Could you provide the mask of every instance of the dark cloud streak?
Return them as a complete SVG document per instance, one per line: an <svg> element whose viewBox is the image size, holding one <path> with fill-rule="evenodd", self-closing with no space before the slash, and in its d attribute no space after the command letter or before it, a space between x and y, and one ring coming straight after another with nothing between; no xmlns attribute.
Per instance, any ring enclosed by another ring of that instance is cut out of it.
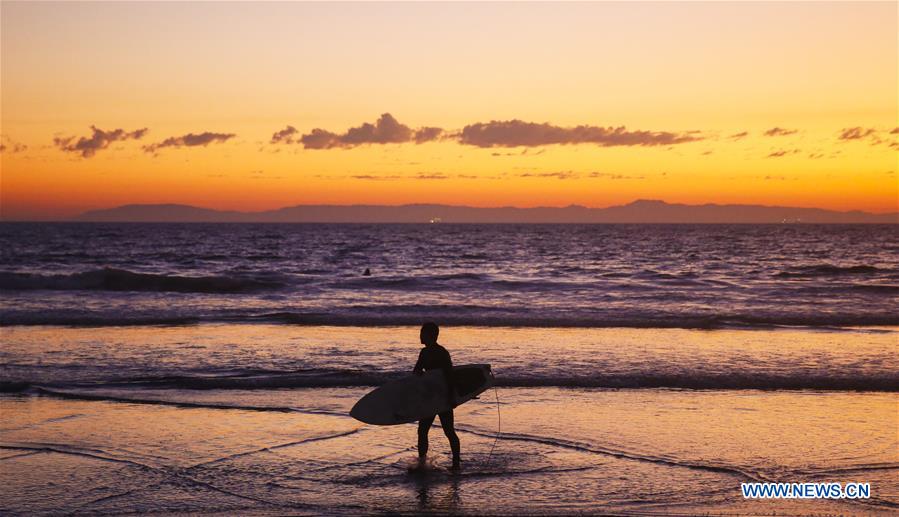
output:
<svg viewBox="0 0 899 517"><path fill-rule="evenodd" d="M190 133L176 137L169 137L161 142L149 145L144 147L145 152L154 153L163 148L174 147L187 147L206 146L212 143L221 143L237 136L232 133L224 133L205 132L201 133Z"/></svg>
<svg viewBox="0 0 899 517"><path fill-rule="evenodd" d="M273 134L271 138L270 143L274 144L281 143L285 143L290 144L294 143L293 137L298 134L298 130L294 127L289 125L284 129L279 131Z"/></svg>
<svg viewBox="0 0 899 517"><path fill-rule="evenodd" d="M764 132L764 136L785 136L794 134L798 133L798 130L794 130L777 127L774 127Z"/></svg>
<svg viewBox="0 0 899 517"><path fill-rule="evenodd" d="M368 144L394 144L414 142L419 144L439 139L443 132L442 128L430 127L424 127L414 130L408 126L399 122L389 113L383 113L375 123L364 123L357 127L349 128L344 134L339 134L319 128L315 128L309 133L302 135L298 141L303 144L305 149L318 149L351 148ZM273 135L273 144L275 140Z"/></svg>
<svg viewBox="0 0 899 517"><path fill-rule="evenodd" d="M770 153L766 158L774 158L783 157L792 154L797 154L801 152L799 149L795 149L791 150L781 150Z"/></svg>
<svg viewBox="0 0 899 517"><path fill-rule="evenodd" d="M359 126L350 128L343 134L320 128L315 128L297 138L295 128L288 126L272 135L271 143L301 143L305 149L344 149L371 144L397 144L413 142L419 144L444 139L451 139L461 144L485 148L496 147L533 147L560 144L594 144L602 146L662 146L703 140L702 132L694 130L681 133L661 131L629 131L624 127L604 127L583 125L574 127L562 127L544 123L532 123L519 120L495 121L467 125L460 132L448 133L443 128L427 126L415 129L399 122L390 113L383 113L375 123L364 123Z"/></svg>
<svg viewBox="0 0 899 517"><path fill-rule="evenodd" d="M596 144L604 147L617 146L659 146L691 142L703 140L703 136L694 136L695 131L682 134L667 132L637 131L627 131L624 126L614 127L603 127L582 125L574 127L562 127L544 123L532 123L516 119L507 121L493 121L486 123L478 123L465 126L459 135L459 143L485 148L496 147L533 147L558 144L562 145L575 144Z"/></svg>
<svg viewBox="0 0 899 517"><path fill-rule="evenodd" d="M418 144L424 143L438 139L443 133L443 129L436 127L422 127L417 130L414 135L415 142Z"/></svg>
<svg viewBox="0 0 899 517"><path fill-rule="evenodd" d="M19 143L4 135L0 139L0 152L12 154L26 151L28 147L24 144Z"/></svg>
<svg viewBox="0 0 899 517"><path fill-rule="evenodd" d="M866 129L861 127L854 127L850 128L846 128L842 129L837 139L845 141L859 140L876 134L876 130L870 128Z"/></svg>
<svg viewBox="0 0 899 517"><path fill-rule="evenodd" d="M147 133L148 129L146 128L139 129L129 132L119 128L111 131L105 131L91 125L92 135L89 137L81 137L75 140L75 137L55 137L53 143L61 150L79 154L84 158L89 158L94 156L97 151L108 148L111 143L118 141L123 141L132 139L136 140L141 138Z"/></svg>

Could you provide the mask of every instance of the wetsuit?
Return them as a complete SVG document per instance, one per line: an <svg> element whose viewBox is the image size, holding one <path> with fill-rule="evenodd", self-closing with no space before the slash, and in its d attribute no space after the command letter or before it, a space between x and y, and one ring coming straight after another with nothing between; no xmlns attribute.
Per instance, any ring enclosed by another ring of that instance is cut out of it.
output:
<svg viewBox="0 0 899 517"><path fill-rule="evenodd" d="M453 455L453 463L458 464L460 453L460 444L454 428L452 376L452 362L449 352L437 343L423 347L414 368L415 373L439 369L443 371L447 383L450 400L450 409L419 421L418 434L418 443L419 455L422 459L426 456L428 448L428 432L436 415L439 416L442 428L450 443Z"/></svg>

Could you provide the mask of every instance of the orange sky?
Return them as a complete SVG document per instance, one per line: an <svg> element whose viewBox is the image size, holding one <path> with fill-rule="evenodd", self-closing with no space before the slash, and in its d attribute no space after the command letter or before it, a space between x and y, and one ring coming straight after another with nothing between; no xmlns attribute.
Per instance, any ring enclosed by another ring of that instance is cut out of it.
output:
<svg viewBox="0 0 899 517"><path fill-rule="evenodd" d="M486 206L584 205L601 207L647 198L686 203L754 203L892 212L899 205L897 106L897 3L893 2L587 3L556 4L292 3L40 3L0 2L0 116L3 150L0 159L0 216L4 219L65 218L85 210L129 203L184 203L213 208L251 210L312 203L441 203ZM278 142L273 136L289 126L295 129Z"/></svg>

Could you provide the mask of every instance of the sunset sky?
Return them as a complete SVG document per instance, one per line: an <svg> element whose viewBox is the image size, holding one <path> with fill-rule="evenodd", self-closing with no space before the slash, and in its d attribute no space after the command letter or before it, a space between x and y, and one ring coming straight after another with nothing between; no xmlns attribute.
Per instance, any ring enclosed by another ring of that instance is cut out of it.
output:
<svg viewBox="0 0 899 517"><path fill-rule="evenodd" d="M8 2L0 3L2 30L0 218L7 219L51 219L128 203L181 203L220 209L257 210L300 204L376 204L439 203L481 206L611 206L643 198L685 203L748 203L881 212L897 210L899 204L897 90L897 2L490 3L250 3Z"/></svg>

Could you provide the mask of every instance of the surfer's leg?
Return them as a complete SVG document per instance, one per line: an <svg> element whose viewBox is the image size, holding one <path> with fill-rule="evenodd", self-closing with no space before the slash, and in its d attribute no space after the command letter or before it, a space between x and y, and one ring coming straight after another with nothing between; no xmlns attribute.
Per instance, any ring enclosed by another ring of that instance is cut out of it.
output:
<svg viewBox="0 0 899 517"><path fill-rule="evenodd" d="M449 441L452 452L453 460L453 467L458 468L460 464L460 441L454 429L454 418L453 409L439 414L441 425L442 428Z"/></svg>
<svg viewBox="0 0 899 517"><path fill-rule="evenodd" d="M420 460L424 460L427 454L428 448L428 433L436 415L421 419L418 424L418 451Z"/></svg>

